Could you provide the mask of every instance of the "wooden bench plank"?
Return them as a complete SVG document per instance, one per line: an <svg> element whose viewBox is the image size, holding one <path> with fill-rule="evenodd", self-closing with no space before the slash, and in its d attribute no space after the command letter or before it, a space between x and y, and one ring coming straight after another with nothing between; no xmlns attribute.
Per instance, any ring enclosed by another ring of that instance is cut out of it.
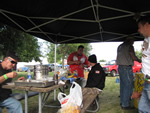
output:
<svg viewBox="0 0 150 113"><path fill-rule="evenodd" d="M80 113L84 113L96 98L100 93L99 90L98 92L96 88L84 88L82 89L83 99L82 103L83 105L81 109Z"/></svg>
<svg viewBox="0 0 150 113"><path fill-rule="evenodd" d="M83 100L82 105L83 103L83 108L82 108L80 113L84 113L87 109L92 103L97 96L97 94L93 95L86 94L88 95L83 95Z"/></svg>

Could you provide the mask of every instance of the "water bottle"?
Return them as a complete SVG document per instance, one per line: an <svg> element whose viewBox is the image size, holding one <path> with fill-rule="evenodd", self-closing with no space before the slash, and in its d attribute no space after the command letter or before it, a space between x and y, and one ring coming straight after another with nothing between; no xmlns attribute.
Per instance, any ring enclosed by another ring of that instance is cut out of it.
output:
<svg viewBox="0 0 150 113"><path fill-rule="evenodd" d="M27 82L30 82L32 78L32 77L30 69L28 69Z"/></svg>

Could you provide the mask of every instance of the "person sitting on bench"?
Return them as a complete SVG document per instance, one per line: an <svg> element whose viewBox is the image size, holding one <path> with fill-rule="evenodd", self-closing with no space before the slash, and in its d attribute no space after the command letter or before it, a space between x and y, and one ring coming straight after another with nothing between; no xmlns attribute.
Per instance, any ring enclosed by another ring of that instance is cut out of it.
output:
<svg viewBox="0 0 150 113"><path fill-rule="evenodd" d="M88 57L89 65L92 66L92 67L88 75L87 82L85 88L87 87L88 88L94 88L92 87L98 88L99 91L103 90L103 89L105 86L105 77L106 75L103 69L100 65L101 64L97 63L97 58L95 54L91 55Z"/></svg>
<svg viewBox="0 0 150 113"><path fill-rule="evenodd" d="M6 89L2 88L2 84L3 85L7 83L12 81L12 77L13 78L17 77L17 73L16 72L12 72L11 69L14 68L17 63L19 59L19 58L15 52L11 52L7 53L7 54L4 60L0 65L0 107L6 107L6 109L7 109L9 113L23 113L22 107L21 103L17 100L10 96L12 93L11 89ZM25 77L22 77L18 78L18 80L22 80L26 78ZM2 113L1 110L0 108L0 113Z"/></svg>

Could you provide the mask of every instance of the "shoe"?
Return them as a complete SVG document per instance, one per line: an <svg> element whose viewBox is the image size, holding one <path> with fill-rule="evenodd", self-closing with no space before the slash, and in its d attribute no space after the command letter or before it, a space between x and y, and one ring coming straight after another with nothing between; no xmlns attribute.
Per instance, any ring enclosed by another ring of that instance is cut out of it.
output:
<svg viewBox="0 0 150 113"><path fill-rule="evenodd" d="M127 106L129 107L120 107L124 110L136 109L134 108L136 107L131 106Z"/></svg>

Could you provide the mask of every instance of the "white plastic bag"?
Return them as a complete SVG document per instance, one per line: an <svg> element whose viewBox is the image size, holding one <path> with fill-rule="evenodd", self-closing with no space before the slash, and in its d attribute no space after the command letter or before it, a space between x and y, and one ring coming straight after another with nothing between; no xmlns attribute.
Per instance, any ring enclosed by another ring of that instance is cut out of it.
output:
<svg viewBox="0 0 150 113"><path fill-rule="evenodd" d="M61 91L58 95L58 99L61 104L61 107L65 107L65 106L73 103L74 104L78 106L81 106L83 97L82 96L82 90L80 86L80 85L75 82L73 82L71 86L69 95L64 94L66 93L61 93Z"/></svg>

